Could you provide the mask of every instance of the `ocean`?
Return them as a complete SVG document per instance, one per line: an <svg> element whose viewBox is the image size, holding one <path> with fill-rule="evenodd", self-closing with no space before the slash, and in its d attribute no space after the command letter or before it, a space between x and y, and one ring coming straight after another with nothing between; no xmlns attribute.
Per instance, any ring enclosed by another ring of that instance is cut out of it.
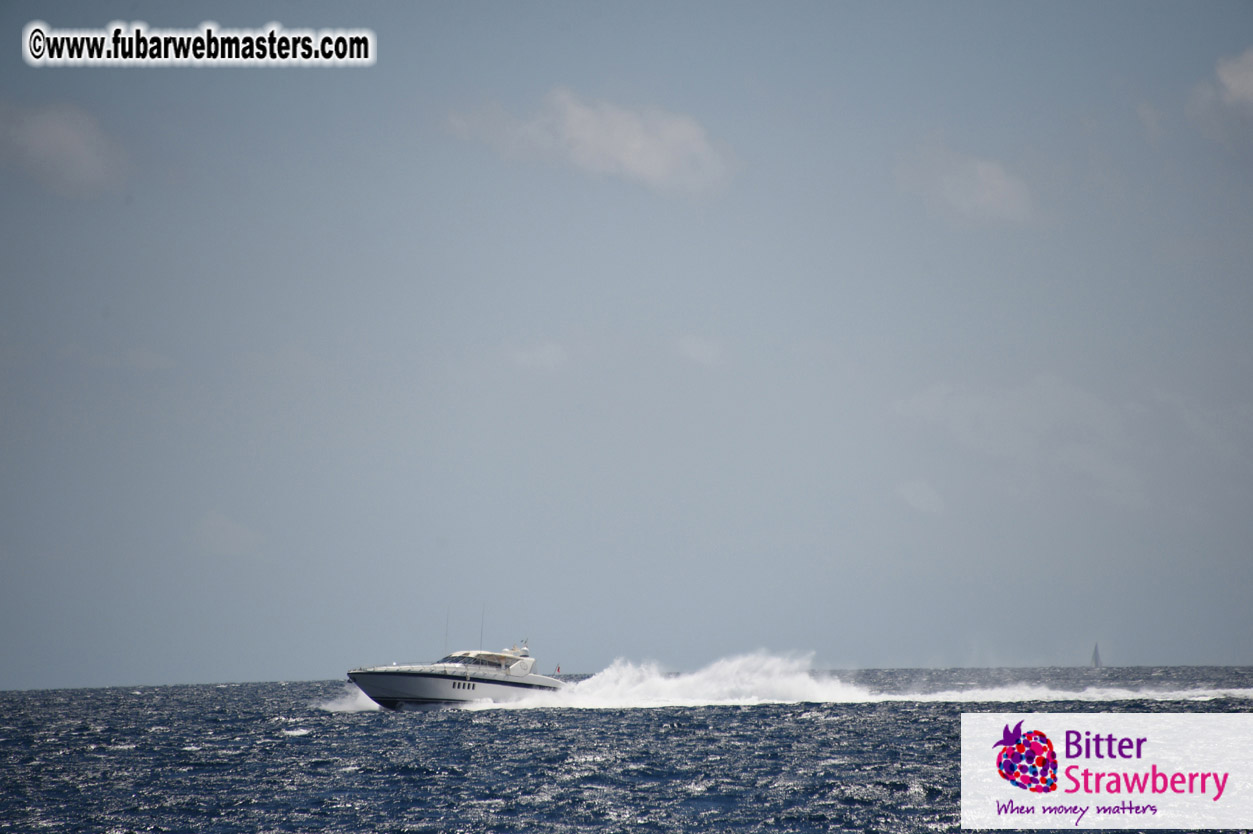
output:
<svg viewBox="0 0 1253 834"><path fill-rule="evenodd" d="M619 661L594 676L569 676L570 690L509 705L403 712L380 711L347 681L288 682L0 692L0 832L555 832L600 831L711 832L926 832L959 830L959 729L961 712L1253 712L1253 668L1183 667L811 671L805 658L759 654L721 660L697 672L672 676L652 666Z"/></svg>

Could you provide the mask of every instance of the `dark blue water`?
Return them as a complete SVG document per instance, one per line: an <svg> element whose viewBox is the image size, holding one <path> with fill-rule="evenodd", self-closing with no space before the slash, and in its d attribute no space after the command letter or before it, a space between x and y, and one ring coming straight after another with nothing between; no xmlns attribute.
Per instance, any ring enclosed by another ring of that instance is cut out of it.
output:
<svg viewBox="0 0 1253 834"><path fill-rule="evenodd" d="M676 678L627 664L578 683L568 701L501 708L394 713L374 710L344 681L0 693L0 830L70 832L191 831L226 832L571 832L584 830L717 832L836 831L959 831L959 717L962 711L1253 711L1253 668L981 670L891 670L813 675L794 669L756 678L734 664ZM817 700L779 704L789 687Z"/></svg>

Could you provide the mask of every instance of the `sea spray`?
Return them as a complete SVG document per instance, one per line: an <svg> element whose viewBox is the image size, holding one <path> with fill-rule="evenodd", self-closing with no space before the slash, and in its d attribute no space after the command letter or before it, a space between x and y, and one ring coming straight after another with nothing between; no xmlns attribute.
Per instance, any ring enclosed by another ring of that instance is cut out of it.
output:
<svg viewBox="0 0 1253 834"><path fill-rule="evenodd" d="M833 677L816 678L812 673L812 655L780 656L758 652L718 660L695 672L668 675L655 663L639 665L619 659L607 669L557 696L570 700L572 706L665 706L740 705L861 700L869 695L863 688L850 686Z"/></svg>
<svg viewBox="0 0 1253 834"><path fill-rule="evenodd" d="M1137 700L1202 700L1220 698L1253 698L1253 689L1227 689L1149 691L1107 686L1086 686L1079 689L1023 682L1002 685L978 685L927 692L915 689L883 691L853 680L858 673L823 672L812 669L812 654L776 654L761 651L719 659L695 672L671 673L655 662L638 663L619 658L605 669L556 693L541 693L505 703L481 701L465 705L470 709L517 709L542 708L606 709L797 703L864 703L897 702L957 703L1056 701L1115 702Z"/></svg>
<svg viewBox="0 0 1253 834"><path fill-rule="evenodd" d="M335 713L347 713L380 710L379 705L369 698L356 684L349 682L344 684L342 691L335 697L327 700L311 704L313 708Z"/></svg>
<svg viewBox="0 0 1253 834"><path fill-rule="evenodd" d="M475 704L470 708L525 708L548 707L589 709L761 704L868 700L869 693L862 688L844 684L834 677L816 677L812 670L812 655L773 655L763 651L720 659L695 672L670 673L654 662L637 663L619 658L604 670L559 692L538 694L519 701L496 705L487 703Z"/></svg>

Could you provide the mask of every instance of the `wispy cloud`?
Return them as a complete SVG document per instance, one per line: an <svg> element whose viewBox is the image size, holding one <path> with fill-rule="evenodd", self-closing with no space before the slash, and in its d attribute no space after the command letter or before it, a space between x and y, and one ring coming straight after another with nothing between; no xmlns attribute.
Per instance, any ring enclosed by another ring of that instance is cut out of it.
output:
<svg viewBox="0 0 1253 834"><path fill-rule="evenodd" d="M718 364L722 357L722 348L718 342L689 334L678 339L677 347L680 354L690 361L700 365L711 366Z"/></svg>
<svg viewBox="0 0 1253 834"><path fill-rule="evenodd" d="M1022 386L998 390L972 391L936 385L897 405L897 414L943 427L962 448L1003 463L1027 478L1049 475L1084 485L1090 494L1121 506L1139 506L1144 500L1142 480L1130 462L1128 434L1121 411L1093 394L1055 376L1043 375Z"/></svg>
<svg viewBox="0 0 1253 834"><path fill-rule="evenodd" d="M944 512L945 506L943 499L937 490L923 479L916 478L898 485L896 491L898 496L909 506L919 512L930 515L940 515Z"/></svg>
<svg viewBox="0 0 1253 834"><path fill-rule="evenodd" d="M554 342L548 342L528 347L512 349L509 353L509 358L515 364L528 369L550 372L556 371L568 362L568 354L564 347Z"/></svg>
<svg viewBox="0 0 1253 834"><path fill-rule="evenodd" d="M905 191L919 195L940 212L964 221L982 224L1021 224L1031 219L1034 211L1031 193L1025 181L997 160L961 154L938 144L930 144L919 149L899 164L896 171L898 183Z"/></svg>
<svg viewBox="0 0 1253 834"><path fill-rule="evenodd" d="M1231 148L1247 144L1253 133L1253 46L1237 56L1223 58L1217 61L1213 78L1198 83L1189 102L1189 112L1212 137Z"/></svg>
<svg viewBox="0 0 1253 834"><path fill-rule="evenodd" d="M660 191L703 192L727 183L731 170L727 153L714 145L703 126L691 116L651 108L633 109L602 101L584 101L566 88L557 88L548 93L539 111L528 118L515 118L496 107L450 117L450 126L460 135L485 141L507 155L542 155L560 158L586 172L637 181Z"/></svg>
<svg viewBox="0 0 1253 834"><path fill-rule="evenodd" d="M118 143L103 130L95 118L81 108L68 105L27 108L0 102L0 162L21 170L54 193L69 197L92 197L120 186L125 179L127 166L126 156Z"/></svg>
<svg viewBox="0 0 1253 834"><path fill-rule="evenodd" d="M1253 107L1253 46L1238 56L1220 60L1217 65L1216 72L1220 97L1225 104L1236 106Z"/></svg>

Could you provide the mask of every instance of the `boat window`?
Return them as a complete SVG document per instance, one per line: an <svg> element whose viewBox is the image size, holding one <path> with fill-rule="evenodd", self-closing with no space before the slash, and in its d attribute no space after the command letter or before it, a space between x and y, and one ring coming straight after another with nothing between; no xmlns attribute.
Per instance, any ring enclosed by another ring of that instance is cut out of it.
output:
<svg viewBox="0 0 1253 834"><path fill-rule="evenodd" d="M501 668L508 665L506 657L496 656L490 658L474 656L467 656L449 655L436 662L439 664L456 664L472 666L480 666L494 669Z"/></svg>

